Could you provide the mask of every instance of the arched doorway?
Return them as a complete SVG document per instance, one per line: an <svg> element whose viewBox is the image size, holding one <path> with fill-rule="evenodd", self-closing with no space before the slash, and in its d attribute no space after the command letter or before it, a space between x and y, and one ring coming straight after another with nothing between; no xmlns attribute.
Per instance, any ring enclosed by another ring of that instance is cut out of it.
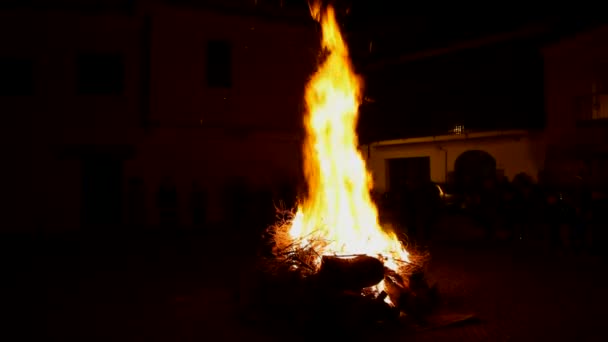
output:
<svg viewBox="0 0 608 342"><path fill-rule="evenodd" d="M469 150L464 152L456 159L454 167L454 173L456 185L459 190L466 192L475 192L482 189L484 182L495 179L496 175L496 161L494 157L488 153L482 150Z"/></svg>

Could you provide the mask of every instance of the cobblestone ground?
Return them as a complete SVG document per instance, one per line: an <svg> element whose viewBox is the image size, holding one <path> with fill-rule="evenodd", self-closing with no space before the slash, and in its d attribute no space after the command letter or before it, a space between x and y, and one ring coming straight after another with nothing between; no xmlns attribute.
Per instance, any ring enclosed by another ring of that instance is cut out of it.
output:
<svg viewBox="0 0 608 342"><path fill-rule="evenodd" d="M185 341L234 340L267 341L291 339L297 341L298 337L278 326L269 331L244 326L237 321L235 310L235 290L238 286L239 269L251 261L249 244L234 236L176 239L141 237L119 244L110 239L105 243L98 239L38 245L31 243L4 248L3 263L7 279L2 286L3 320L12 331L10 340L81 341ZM489 246L478 243L461 241L457 244L447 242L430 244L431 258L428 272L430 279L438 282L444 299L444 309L454 312L473 312L481 319L479 323L424 332L390 331L360 338L372 340L384 339L418 341L606 341L605 330L608 280L604 261L592 258L543 255L534 249L514 246Z"/></svg>

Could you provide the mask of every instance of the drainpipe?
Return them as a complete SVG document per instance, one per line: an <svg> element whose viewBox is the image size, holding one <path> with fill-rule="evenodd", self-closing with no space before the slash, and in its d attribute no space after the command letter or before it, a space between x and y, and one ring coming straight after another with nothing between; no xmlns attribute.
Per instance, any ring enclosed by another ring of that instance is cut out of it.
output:
<svg viewBox="0 0 608 342"><path fill-rule="evenodd" d="M140 98L140 124L145 130L149 129L151 109L150 104L151 98L150 94L151 88L150 82L151 76L151 43L152 20L150 16L146 14L143 18L143 25L141 35L141 63L140 70L141 74L140 85L140 89L141 93Z"/></svg>

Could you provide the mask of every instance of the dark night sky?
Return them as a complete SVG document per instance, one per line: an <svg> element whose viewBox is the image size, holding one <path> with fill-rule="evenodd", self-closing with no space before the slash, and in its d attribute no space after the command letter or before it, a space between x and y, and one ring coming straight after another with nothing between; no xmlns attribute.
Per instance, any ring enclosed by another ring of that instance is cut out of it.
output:
<svg viewBox="0 0 608 342"><path fill-rule="evenodd" d="M445 134L457 124L471 130L488 130L542 128L544 123L543 88L543 66L540 48L559 37L596 24L602 20L598 14L574 8L550 12L526 8L491 8L468 11L462 8L439 11L406 10L398 2L353 0L345 6L341 17L356 67L366 78L366 95L374 99L375 103L363 105L359 127L361 139L365 141L413 136ZM502 40L465 49L450 49L450 47L477 40L507 35L517 31L517 39ZM406 63L394 63L400 56L410 60ZM408 58L422 53L422 57ZM435 51L447 48L443 53Z"/></svg>
<svg viewBox="0 0 608 342"><path fill-rule="evenodd" d="M463 51L421 60L397 66L367 75L367 94L376 101L362 109L362 121L365 125L362 135L379 135L378 138L396 138L404 136L445 134L456 125L465 125L466 129L485 130L527 128L540 128L543 123L543 69L540 57L534 48L508 44L503 44L495 47Z"/></svg>

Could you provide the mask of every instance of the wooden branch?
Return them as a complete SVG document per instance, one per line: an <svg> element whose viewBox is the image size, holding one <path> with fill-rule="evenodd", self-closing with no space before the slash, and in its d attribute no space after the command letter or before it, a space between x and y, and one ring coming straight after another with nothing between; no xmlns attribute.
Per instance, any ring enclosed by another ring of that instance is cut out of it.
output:
<svg viewBox="0 0 608 342"><path fill-rule="evenodd" d="M319 273L319 277L323 283L333 288L344 289L358 290L378 284L384 277L384 266L382 262L376 258L364 255L346 257L340 256L323 256Z"/></svg>

